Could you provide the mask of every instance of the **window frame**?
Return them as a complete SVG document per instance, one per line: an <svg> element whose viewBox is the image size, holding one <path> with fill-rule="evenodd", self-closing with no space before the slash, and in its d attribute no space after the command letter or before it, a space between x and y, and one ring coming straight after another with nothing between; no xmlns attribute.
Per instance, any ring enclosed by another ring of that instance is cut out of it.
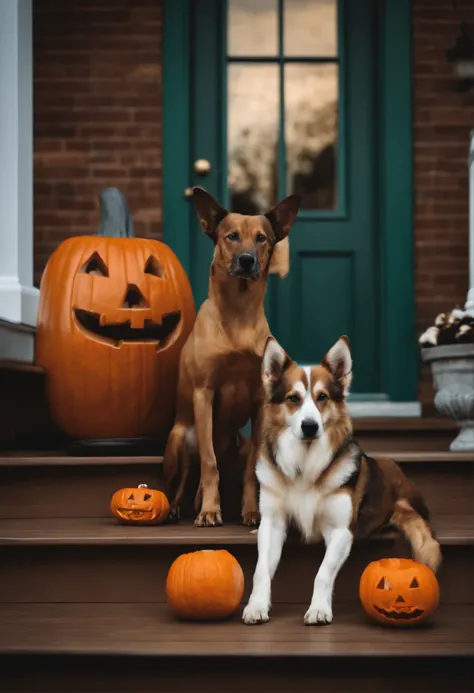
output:
<svg viewBox="0 0 474 693"><path fill-rule="evenodd" d="M335 0L337 4L336 20L337 24L337 54L333 56L287 56L284 52L284 26L285 4L288 0L277 0L277 25L278 29L277 52L274 56L229 55L227 48L228 38L228 2L224 1L223 18L225 29L222 44L222 55L224 67L222 78L222 116L223 120L221 128L223 140L221 144L222 159L221 164L223 171L228 171L227 108L227 82L228 66L234 64L271 64L279 66L279 119L277 173L277 197L282 200L288 193L287 186L286 147L285 80L285 64L318 65L330 64L338 66L337 139L336 175L337 203L333 209L318 209L308 208L300 210L299 215L304 220L344 220L348 218L347 181L347 142L346 129L347 106L345 70L345 37L346 33L345 10L345 0ZM225 205L229 205L229 189L227 184L224 188L223 200Z"/></svg>

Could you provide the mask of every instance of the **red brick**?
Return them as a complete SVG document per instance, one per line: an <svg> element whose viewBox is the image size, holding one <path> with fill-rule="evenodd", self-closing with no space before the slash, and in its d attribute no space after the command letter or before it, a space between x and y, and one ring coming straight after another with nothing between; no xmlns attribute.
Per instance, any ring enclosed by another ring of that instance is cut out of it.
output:
<svg viewBox="0 0 474 693"><path fill-rule="evenodd" d="M34 5L35 197L35 280L37 284L50 254L59 243L71 235L95 233L99 222L98 194L107 185L117 185L127 198L134 218L137 235L161 238L162 200L162 161L161 44L162 0L76 0L65 8L64 0L36 0Z"/></svg>
<svg viewBox="0 0 474 693"><path fill-rule="evenodd" d="M454 14L451 0L413 0L413 59L415 225L415 256L416 316L417 328L420 332L433 322L435 316L465 302L468 285L468 179L467 156L469 132L474 122L474 92L464 94L456 93L453 72L446 60L446 49L453 46L459 32L459 14L472 13L472 0L457 0L458 15ZM432 403L433 393L429 369L423 368L420 377L419 397L424 404Z"/></svg>

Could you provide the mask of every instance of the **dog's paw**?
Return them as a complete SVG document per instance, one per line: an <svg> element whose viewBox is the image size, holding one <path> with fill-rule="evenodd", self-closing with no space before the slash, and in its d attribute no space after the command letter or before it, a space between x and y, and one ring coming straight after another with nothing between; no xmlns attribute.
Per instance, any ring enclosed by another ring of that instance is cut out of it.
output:
<svg viewBox="0 0 474 693"><path fill-rule="evenodd" d="M260 522L260 514L257 510L243 513L242 518L242 522L245 526L254 527L258 526Z"/></svg>
<svg viewBox="0 0 474 693"><path fill-rule="evenodd" d="M197 517L194 523L196 527L212 527L221 526L223 523L221 514L220 510L215 512L201 512Z"/></svg>
<svg viewBox="0 0 474 693"><path fill-rule="evenodd" d="M175 524L179 522L180 518L180 509L178 505L177 507L173 507L171 508L167 517L164 524Z"/></svg>
<svg viewBox="0 0 474 693"><path fill-rule="evenodd" d="M268 606L261 606L263 605L249 603L245 608L243 612L242 618L244 622L248 625L253 625L265 623L269 620L269 610Z"/></svg>
<svg viewBox="0 0 474 693"><path fill-rule="evenodd" d="M327 625L331 623L333 619L332 608L327 602L321 602L310 606L304 617L304 621L305 625Z"/></svg>

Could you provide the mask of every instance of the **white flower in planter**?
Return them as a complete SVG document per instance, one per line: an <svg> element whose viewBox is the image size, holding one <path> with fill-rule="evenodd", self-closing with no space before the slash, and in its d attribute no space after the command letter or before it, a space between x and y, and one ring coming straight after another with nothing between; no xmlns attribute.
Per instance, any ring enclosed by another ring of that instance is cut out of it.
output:
<svg viewBox="0 0 474 693"><path fill-rule="evenodd" d="M428 348L437 346L474 343L474 318L469 312L456 308L449 313L442 313L437 316L434 322L434 325L429 327L419 338L419 343L422 348Z"/></svg>
<svg viewBox="0 0 474 693"><path fill-rule="evenodd" d="M470 312L456 308L448 314L443 313L437 316L434 325L429 327L420 337L421 355L424 362L430 363L436 395L434 403L438 411L458 422L461 429L460 433L450 445L450 449L454 451L474 450L474 318Z"/></svg>

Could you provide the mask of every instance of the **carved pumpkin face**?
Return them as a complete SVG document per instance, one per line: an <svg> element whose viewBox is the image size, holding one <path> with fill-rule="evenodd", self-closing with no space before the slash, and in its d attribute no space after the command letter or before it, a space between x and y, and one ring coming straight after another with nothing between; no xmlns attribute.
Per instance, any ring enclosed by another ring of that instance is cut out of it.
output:
<svg viewBox="0 0 474 693"><path fill-rule="evenodd" d="M62 243L51 256L42 279L36 347L36 361L47 373L49 400L53 416L60 427L73 438L131 438L167 432L173 421L180 352L191 330L195 317L191 287L179 260L168 246L157 241L140 238L74 237Z"/></svg>
<svg viewBox="0 0 474 693"><path fill-rule="evenodd" d="M360 598L364 609L369 616L386 625L399 626L409 626L416 625L426 620L437 608L439 601L439 586L435 575L427 566L409 559L399 559L391 558L373 562L367 566L361 578L360 585Z"/></svg>
<svg viewBox="0 0 474 693"><path fill-rule="evenodd" d="M157 350L169 348L178 338L182 328L182 308L180 294L173 290L174 271L170 255L163 249L170 250L157 242L140 239L133 240L135 246L130 253L130 239L114 239L109 246L110 239L96 239L95 250L76 271L72 289L72 311L77 325L89 339L120 349L137 342L153 344Z"/></svg>
<svg viewBox="0 0 474 693"><path fill-rule="evenodd" d="M114 515L121 521L127 523L155 524L159 524L165 520L168 515L170 507L167 498L160 490L150 489L144 484L140 484L137 488L127 488L121 489L114 494L111 500L111 509Z"/></svg>

